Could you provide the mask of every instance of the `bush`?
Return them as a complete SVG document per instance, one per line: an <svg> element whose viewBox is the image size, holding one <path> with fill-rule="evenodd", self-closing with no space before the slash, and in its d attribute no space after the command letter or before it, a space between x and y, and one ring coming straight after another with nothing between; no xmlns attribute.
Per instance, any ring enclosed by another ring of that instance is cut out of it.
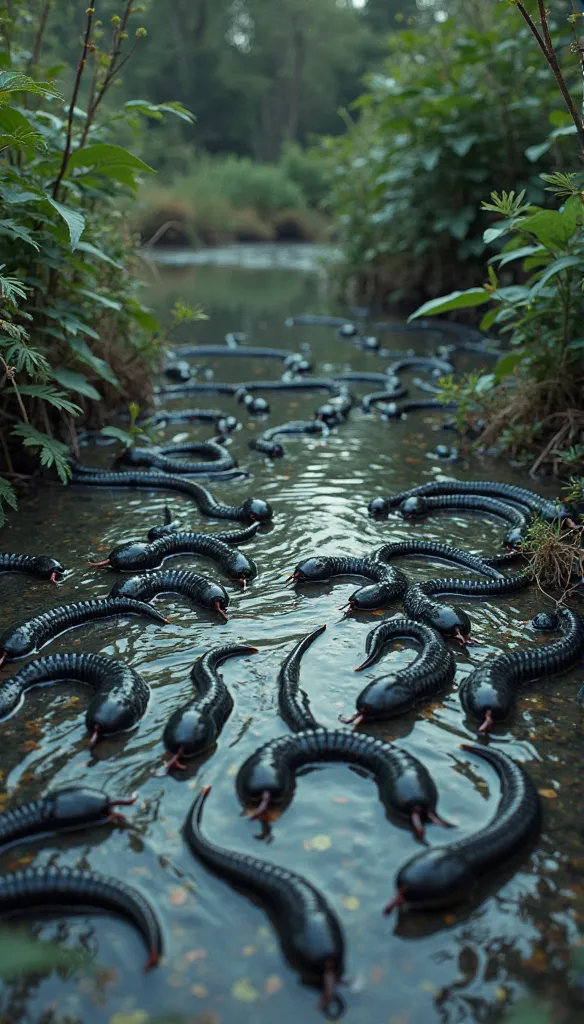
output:
<svg viewBox="0 0 584 1024"><path fill-rule="evenodd" d="M327 196L329 185L328 176L325 166L316 151L305 151L297 143L288 141L283 146L279 165L288 179L298 185L309 206L314 207L320 206Z"/></svg>
<svg viewBox="0 0 584 1024"><path fill-rule="evenodd" d="M485 247L482 236L486 224L479 201L494 188L525 190L530 202L542 202L543 192L533 162L541 160L541 171L558 164L558 139L549 150L544 144L550 124L562 132L568 116L560 109L549 70L534 63L530 34L523 22L503 5L483 5L458 5L445 22L418 30L400 31L389 38L390 56L383 71L369 80L369 89L355 104L361 120L350 123L345 137L324 139L320 150L333 178L329 207L338 228L345 257L344 282L358 282L360 292L372 301L417 303L454 286L464 287L478 281Z"/></svg>
<svg viewBox="0 0 584 1024"><path fill-rule="evenodd" d="M0 150L2 154L0 229L0 287L4 301L0 321L0 385L2 412L0 427L0 520L2 501L15 508L16 498L9 479L30 471L35 461L55 469L63 483L69 478L69 444L75 448L75 419L99 420L126 397L148 404L151 386L151 367L159 354L158 321L140 301L134 242L124 228L124 218L118 207L119 194L132 195L150 167L129 151L112 143L108 121L133 123L142 115L159 117L171 109L181 117L191 117L179 106L128 103L100 122L101 104L127 55L124 51L133 1L127 0L110 36L109 50L102 52L93 8L88 8L79 64L70 100L64 106L54 83L43 82L39 66L45 24L41 24L31 45L27 34L37 21L25 0L15 0L6 24L11 43L0 73ZM81 87L85 75L94 79L81 112Z"/></svg>
<svg viewBox="0 0 584 1024"><path fill-rule="evenodd" d="M173 194L192 203L196 207L204 206L207 200L219 195L235 209L254 208L261 217L268 217L285 208L305 209L306 201L300 187L287 178L282 168L272 165L255 163L248 158L229 156L224 158L199 157L195 165L188 174L173 181L171 188Z"/></svg>

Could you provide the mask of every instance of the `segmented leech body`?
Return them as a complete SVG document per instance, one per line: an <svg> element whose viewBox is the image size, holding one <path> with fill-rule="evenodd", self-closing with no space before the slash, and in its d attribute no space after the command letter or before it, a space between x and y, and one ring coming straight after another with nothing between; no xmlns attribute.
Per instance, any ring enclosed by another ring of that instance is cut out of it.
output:
<svg viewBox="0 0 584 1024"><path fill-rule="evenodd" d="M105 598L78 602L53 608L6 630L0 636L0 665L5 660L13 660L31 653L40 648L49 641L65 631L90 622L106 618L131 614L140 614L162 623L167 621L161 613L147 604L127 598Z"/></svg>
<svg viewBox="0 0 584 1024"><path fill-rule="evenodd" d="M302 314L296 316L290 317L285 320L285 325L290 327L293 326L324 326L336 328L344 326L350 326L355 328L355 333L358 333L356 327L346 318L342 318L325 315Z"/></svg>
<svg viewBox="0 0 584 1024"><path fill-rule="evenodd" d="M503 520L508 523L510 528L505 535L504 544L509 547L516 547L520 545L524 534L528 528L532 518L526 515L514 507L501 500L480 495L468 494L449 494L434 497L418 496L413 496L404 500L398 508L399 514L406 518L417 518L439 511L454 511L483 512Z"/></svg>
<svg viewBox="0 0 584 1024"><path fill-rule="evenodd" d="M321 1007L331 1019L339 1019L344 1006L335 992L336 985L342 978L344 970L344 940L339 922L321 894L305 879L290 870L245 854L223 848L211 843L202 833L202 810L211 787L206 787L196 798L187 817L184 829L185 837L193 852L200 861L228 882L249 892L265 906L276 928L284 956L300 973L304 981L318 985L322 990Z"/></svg>
<svg viewBox="0 0 584 1024"><path fill-rule="evenodd" d="M150 688L136 670L116 659L92 653L67 653L44 657L30 662L15 675L0 685L0 719L5 718L17 710L23 702L26 692L36 686L72 680L87 684L95 690L95 694L86 711L85 720L87 729L92 735L92 746L99 737L132 729L143 716L147 708L150 695Z"/></svg>
<svg viewBox="0 0 584 1024"><path fill-rule="evenodd" d="M85 909L105 909L130 921L142 935L149 953L147 968L156 967L162 953L162 935L158 921L151 906L138 890L115 878L93 871L51 867L43 869L26 869L8 873L0 877L0 914L50 907L61 908L81 912Z"/></svg>
<svg viewBox="0 0 584 1024"><path fill-rule="evenodd" d="M48 556L35 556L11 553L0 553L0 573L13 572L32 575L55 582L66 571L64 566L59 561Z"/></svg>
<svg viewBox="0 0 584 1024"><path fill-rule="evenodd" d="M456 665L452 652L445 645L439 633L426 625L403 617L382 622L367 634L365 646L367 657L356 671L368 668L380 657L385 646L398 638L411 638L421 646L421 650L414 661L406 667L383 675L375 679L361 691L356 700L357 714L347 721L357 727L364 721L387 719L411 710L418 702L437 696L454 680Z"/></svg>
<svg viewBox="0 0 584 1024"><path fill-rule="evenodd" d="M384 545L375 552L373 558L383 562L389 562L394 558L406 556L422 556L446 561L469 569L490 578L501 578L501 572L480 556L475 556L462 549L441 542L420 540L415 537L404 541L390 542Z"/></svg>
<svg viewBox="0 0 584 1024"><path fill-rule="evenodd" d="M449 480L430 482L390 496L373 498L368 507L370 515L386 515L389 510L400 505L405 499L416 496L429 497L443 495L471 494L489 496L510 501L526 508L534 515L538 515L546 521L553 521L565 518L568 512L565 506L548 500L527 489L513 485L491 481L468 481Z"/></svg>
<svg viewBox="0 0 584 1024"><path fill-rule="evenodd" d="M495 815L489 824L469 837L446 845L429 849L408 861L399 871L396 878L396 895L386 907L386 913L403 904L412 909L423 909L448 906L469 897L487 873L503 866L538 835L541 821L540 799L533 781L521 767L503 752L492 747L462 745L462 749L488 761L498 774L501 785L501 796Z"/></svg>
<svg viewBox="0 0 584 1024"><path fill-rule="evenodd" d="M226 610L229 604L229 597L223 586L208 578L196 573L184 570L161 570L128 577L117 582L110 592L110 597L127 597L146 602L161 594L174 593L187 597L202 608L217 611L223 619L227 620Z"/></svg>
<svg viewBox="0 0 584 1024"><path fill-rule="evenodd" d="M230 395L234 395L239 385L225 382L206 382L187 381L172 385L158 386L153 389L155 395L179 395L197 393L212 393Z"/></svg>
<svg viewBox="0 0 584 1024"><path fill-rule="evenodd" d="M136 798L112 799L102 791L88 787L77 786L54 790L45 796L0 813L0 848L31 839L36 836L104 824L124 824L124 818L112 809L121 804L132 804Z"/></svg>
<svg viewBox="0 0 584 1024"><path fill-rule="evenodd" d="M204 515L215 518L221 518L244 522L267 521L272 519L274 513L269 503L259 498L247 498L240 506L230 506L218 501L210 491L195 481L182 478L178 475L162 473L147 473L138 471L120 472L97 472L87 467L81 467L76 463L72 463L72 482L86 486L121 487L139 488L150 490L175 490L192 498Z"/></svg>
<svg viewBox="0 0 584 1024"><path fill-rule="evenodd" d="M397 360L388 366L388 374L397 375L401 372L414 369L419 370L427 370L437 376L442 376L454 373L454 368L452 364L445 360L434 357L426 357L414 356Z"/></svg>
<svg viewBox="0 0 584 1024"><path fill-rule="evenodd" d="M275 808L282 810L292 801L296 785L296 775L300 768L310 764L340 762L358 766L372 775L377 784L380 798L388 813L397 814L410 820L417 835L423 837L424 821L430 820L442 824L435 813L438 796L434 782L424 766L413 756L402 749L375 737L345 729L330 730L318 727L275 739L263 745L243 763L236 778L236 788L241 803L248 808L256 808L252 818L264 819L268 811Z"/></svg>
<svg viewBox="0 0 584 1024"><path fill-rule="evenodd" d="M256 521L238 530L230 531L216 531L200 535L209 537L213 540L227 544L234 545L248 541L256 535L260 527L260 523ZM194 533L198 531L185 530L184 525L178 520L172 520L172 515L167 507L165 511L166 517L165 523L157 525L149 529L147 533L147 540L151 542L165 536L179 532L184 533Z"/></svg>
<svg viewBox="0 0 584 1024"><path fill-rule="evenodd" d="M400 384L391 388L377 392L373 392L364 396L361 401L361 408L366 412L371 411L372 406L385 402L402 398L407 396L408 390Z"/></svg>
<svg viewBox="0 0 584 1024"><path fill-rule="evenodd" d="M381 413L381 418L386 421L398 419L407 414L414 411L425 410L440 410L453 409L457 408L457 403L453 402L445 403L436 399L412 399L401 404L395 403L380 404L378 407Z"/></svg>
<svg viewBox="0 0 584 1024"><path fill-rule="evenodd" d="M488 580L436 579L419 582L409 587L403 598L403 606L408 616L422 621L436 629L443 635L454 637L463 643L467 642L471 629L470 618L462 609L433 600L434 596L440 594L452 594L471 597L478 596L489 597L506 596L517 593L528 586L532 580L530 572L525 572Z"/></svg>
<svg viewBox="0 0 584 1024"><path fill-rule="evenodd" d="M300 353L292 353L288 350L257 346L229 347L225 345L210 345L181 346L175 349L173 354L179 358L197 358L201 356L226 357L239 357L275 359L283 361L289 360L291 356L295 356L298 361L303 360L304 356Z"/></svg>
<svg viewBox="0 0 584 1024"><path fill-rule="evenodd" d="M492 659L473 670L460 687L459 694L464 712L482 722L479 731L486 734L493 725L507 720L515 709L515 691L521 684L565 672L579 662L584 648L584 628L580 616L567 608L558 613L556 627L562 631L562 638L552 643L536 647L507 652ZM537 616L534 622L537 629Z"/></svg>
<svg viewBox="0 0 584 1024"><path fill-rule="evenodd" d="M166 749L173 755L166 767L167 772L172 768L185 769L182 759L198 756L214 746L234 706L231 695L218 671L218 666L231 657L256 654L258 649L245 645L230 644L210 650L195 662L191 671L191 678L196 696L175 710L164 727L163 740Z"/></svg>
<svg viewBox="0 0 584 1024"><path fill-rule="evenodd" d="M291 392L304 391L327 391L334 396L342 393L342 387L333 377L322 378L303 377L299 379L268 381L247 381L236 386L236 393L235 397L241 400L240 396L260 391L287 391Z"/></svg>
<svg viewBox="0 0 584 1024"><path fill-rule="evenodd" d="M296 732L320 727L311 711L308 696L299 686L301 660L304 654L318 636L324 632L326 625L321 625L312 632L301 639L282 663L278 678L278 702L280 714L288 726Z"/></svg>
<svg viewBox="0 0 584 1024"><path fill-rule="evenodd" d="M300 584L325 582L337 576L364 576L376 582L372 585L361 587L349 597L347 614L354 610L372 610L383 607L404 594L408 586L408 581L404 573L394 567L368 557L330 556L315 556L305 560L297 565L292 575L287 582L294 586Z"/></svg>
<svg viewBox="0 0 584 1024"><path fill-rule="evenodd" d="M220 434L229 433L240 425L236 417L219 410L184 409L175 411L162 410L146 418L149 424L156 425L167 423L196 421L213 423Z"/></svg>
<svg viewBox="0 0 584 1024"><path fill-rule="evenodd" d="M310 421L293 421L265 430L261 436L250 441L248 447L272 458L282 457L284 453L284 447L273 439L277 436L295 434L317 435L324 437L328 435L329 429L325 423L319 420Z"/></svg>
<svg viewBox="0 0 584 1024"><path fill-rule="evenodd" d="M117 458L116 462L137 466L149 466L167 473L181 473L195 475L199 473L222 472L237 467L237 461L228 449L213 441L196 443L192 442L186 442L179 444L171 444L154 448L135 448L127 449ZM209 456L205 461L190 462L176 457L187 453L198 453Z"/></svg>
<svg viewBox="0 0 584 1024"><path fill-rule="evenodd" d="M161 565L166 558L180 554L193 553L214 559L228 576L234 579L245 581L253 579L257 574L257 567L242 551L219 540L209 534L176 531L168 533L151 542L128 542L113 549L104 560L92 564L98 567L108 566L115 569L128 571L153 569Z"/></svg>

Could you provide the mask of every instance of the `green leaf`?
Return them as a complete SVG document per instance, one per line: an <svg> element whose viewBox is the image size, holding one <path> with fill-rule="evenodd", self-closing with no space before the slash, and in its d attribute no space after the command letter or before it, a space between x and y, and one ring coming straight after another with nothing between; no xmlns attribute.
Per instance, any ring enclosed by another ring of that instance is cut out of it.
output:
<svg viewBox="0 0 584 1024"><path fill-rule="evenodd" d="M49 385L34 384L24 385L18 384L18 390L21 395L37 398L47 402L58 409L66 412L75 417L81 413L81 408L66 397L65 393L60 391Z"/></svg>
<svg viewBox="0 0 584 1024"><path fill-rule="evenodd" d="M58 369L53 371L53 377L62 386L68 390L76 392L96 401L101 401L101 396L99 393L87 379L83 374L67 369Z"/></svg>
<svg viewBox="0 0 584 1024"><path fill-rule="evenodd" d="M92 244L85 241L78 241L77 250L94 256L98 259L111 265L119 269L123 269L123 265L113 259L105 252Z"/></svg>
<svg viewBox="0 0 584 1024"><path fill-rule="evenodd" d="M528 147L525 151L525 155L530 162L533 163L537 161L543 154L549 151L551 143L548 139L542 143Z"/></svg>
<svg viewBox="0 0 584 1024"><path fill-rule="evenodd" d="M506 377L511 375L524 357L524 352L521 350L506 353L498 360L494 372L496 381L499 382Z"/></svg>
<svg viewBox="0 0 584 1024"><path fill-rule="evenodd" d="M492 326L495 321L498 314L498 310L496 308L492 308L485 313L480 322L479 327L481 331L487 331Z"/></svg>
<svg viewBox="0 0 584 1024"><path fill-rule="evenodd" d="M131 434L122 429L111 426L106 426L101 429L100 433L105 436L114 438L121 441L125 446L132 447L134 440Z"/></svg>
<svg viewBox="0 0 584 1024"><path fill-rule="evenodd" d="M521 220L520 224L521 230L528 231L533 234L545 246L550 249L564 248L573 233L576 225L572 215L564 218L561 212L549 210L541 210L536 213Z"/></svg>
<svg viewBox="0 0 584 1024"><path fill-rule="evenodd" d="M479 136L475 134L466 134L468 135L459 136L449 143L450 147L458 157L464 157L470 150L474 144L479 138Z"/></svg>
<svg viewBox="0 0 584 1024"><path fill-rule="evenodd" d="M0 144L2 148L10 146L14 148L27 150L33 155L35 144L42 142L42 137L27 118L18 110L12 107L0 107Z"/></svg>
<svg viewBox="0 0 584 1024"><path fill-rule="evenodd" d="M11 484L4 478L0 477L0 526L4 525L6 521L6 515L3 507L4 503L16 511L17 507L17 501L16 494Z"/></svg>
<svg viewBox="0 0 584 1024"><path fill-rule="evenodd" d="M105 380L118 390L122 390L120 384L112 369L106 361L94 355L86 342L78 338L70 337L67 339L70 347L75 353L78 359L83 363L91 367L98 376Z"/></svg>
<svg viewBox="0 0 584 1024"><path fill-rule="evenodd" d="M418 317L445 312L454 309L468 308L482 305L490 301L492 297L490 293L481 288L473 288L466 291L455 291L446 296L440 297L429 301L425 303L420 307L408 318L408 323Z"/></svg>
<svg viewBox="0 0 584 1024"><path fill-rule="evenodd" d="M21 438L25 447L39 448L41 465L49 468L54 466L61 481L65 484L71 475L71 468L68 461L69 449L67 445L38 430L30 424L21 422L12 429L12 434Z"/></svg>
<svg viewBox="0 0 584 1024"><path fill-rule="evenodd" d="M36 192L20 188L7 185L0 185L0 195L5 204L25 203L31 201L39 201L45 199L45 195L40 190Z"/></svg>
<svg viewBox="0 0 584 1024"><path fill-rule="evenodd" d="M105 296L99 294L83 288L79 289L79 293L84 295L96 303L104 306L107 308L118 311L122 309L122 305L120 302L110 299Z"/></svg>
<svg viewBox="0 0 584 1024"><path fill-rule="evenodd" d="M583 262L582 258L574 256L568 256L553 261L545 270L537 282L530 290L530 299L534 298L543 288L548 281L554 276L571 267L581 265Z"/></svg>
<svg viewBox="0 0 584 1024"><path fill-rule="evenodd" d="M85 219L82 214L58 202L51 197L47 197L50 205L56 210L66 223L69 230L71 246L71 250L75 251L85 226Z"/></svg>
<svg viewBox="0 0 584 1024"><path fill-rule="evenodd" d="M36 975L58 968L69 970L73 967L81 967L90 963L90 955L85 951L72 951L34 937L22 936L16 931L5 928L0 931L0 978L7 979L26 974Z"/></svg>
<svg viewBox="0 0 584 1024"><path fill-rule="evenodd" d="M134 300L130 300L127 304L127 309L131 317L142 327L146 330L154 332L160 331L160 324L158 319L150 310Z"/></svg>
<svg viewBox="0 0 584 1024"><path fill-rule="evenodd" d="M151 167L123 147L107 143L97 143L87 147L75 150L69 159L67 167L67 175L73 170L82 168L103 174L113 167L124 167L136 173L155 173Z"/></svg>
<svg viewBox="0 0 584 1024"><path fill-rule="evenodd" d="M5 71L0 72L0 104L5 103L11 100L11 93L18 92L26 92L30 94L48 97L59 97L58 93L52 86L47 83L40 83L25 75L19 72Z"/></svg>
<svg viewBox="0 0 584 1024"><path fill-rule="evenodd" d="M13 239L19 239L32 246L35 250L40 251L40 247L34 239L29 230L21 224L14 220L10 219L4 219L0 221L0 234Z"/></svg>
<svg viewBox="0 0 584 1024"><path fill-rule="evenodd" d="M498 262L500 268L509 263L517 260L522 259L535 253L547 251L543 247L534 244L524 246L502 253L497 254L491 258L490 263Z"/></svg>

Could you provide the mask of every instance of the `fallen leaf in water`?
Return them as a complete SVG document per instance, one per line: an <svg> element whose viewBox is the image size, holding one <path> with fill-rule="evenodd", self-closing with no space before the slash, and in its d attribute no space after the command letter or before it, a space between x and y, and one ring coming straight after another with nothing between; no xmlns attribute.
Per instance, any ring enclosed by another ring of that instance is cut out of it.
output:
<svg viewBox="0 0 584 1024"><path fill-rule="evenodd" d="M369 980L374 983L379 983L385 977L385 972L381 965L375 965L369 973Z"/></svg>
<svg viewBox="0 0 584 1024"><path fill-rule="evenodd" d="M353 896L347 896L342 899L343 906L348 910L355 911L360 908L360 901L357 897Z"/></svg>
<svg viewBox="0 0 584 1024"><path fill-rule="evenodd" d="M6 808L8 804L9 800L9 798L7 794L0 794L0 811L4 811Z"/></svg>
<svg viewBox="0 0 584 1024"><path fill-rule="evenodd" d="M457 920L456 915L452 914L443 914L443 920L446 925L451 926L455 924Z"/></svg>
<svg viewBox="0 0 584 1024"><path fill-rule="evenodd" d="M112 1015L109 1024L145 1024L150 1019L148 1013L143 1010L136 1010L129 1012L118 1012Z"/></svg>
<svg viewBox="0 0 584 1024"><path fill-rule="evenodd" d="M540 795L547 799L557 799L558 795L556 791L552 789L548 789L544 788L545 789L539 789L538 792Z"/></svg>
<svg viewBox="0 0 584 1024"><path fill-rule="evenodd" d="M239 765L233 764L228 767L226 774L231 777L236 775L239 769Z"/></svg>
<svg viewBox="0 0 584 1024"><path fill-rule="evenodd" d="M169 896L169 901L172 906L180 906L187 902L189 894L185 888L181 887L176 887L171 890Z"/></svg>
<svg viewBox="0 0 584 1024"><path fill-rule="evenodd" d="M197 962L206 958L207 956L207 951L202 948L198 948L187 952L184 956L185 960L190 963Z"/></svg>
<svg viewBox="0 0 584 1024"><path fill-rule="evenodd" d="M271 975L266 978L264 986L264 995L272 995L277 993L283 986L282 979L276 975Z"/></svg>
<svg viewBox="0 0 584 1024"><path fill-rule="evenodd" d="M184 981L179 974L174 973L169 977L168 981L169 987L178 988L184 986Z"/></svg>
<svg viewBox="0 0 584 1024"><path fill-rule="evenodd" d="M199 998L205 998L207 995L207 990L205 986L201 984L194 984L190 990L192 994Z"/></svg>
<svg viewBox="0 0 584 1024"><path fill-rule="evenodd" d="M410 1024L411 1019L411 1015L410 1011L402 1011L392 1015L389 1019L388 1024Z"/></svg>
<svg viewBox="0 0 584 1024"><path fill-rule="evenodd" d="M407 463L412 464L417 464L421 462L420 458L409 456L405 457L404 461Z"/></svg>
<svg viewBox="0 0 584 1024"><path fill-rule="evenodd" d="M500 986L495 989L495 997L498 1002L502 1003L507 1001L509 997L509 992L504 988Z"/></svg>
<svg viewBox="0 0 584 1024"><path fill-rule="evenodd" d="M425 992L432 994L436 993L437 990L435 985L429 981L424 981L420 983L420 988Z"/></svg>
<svg viewBox="0 0 584 1024"><path fill-rule="evenodd" d="M332 845L332 841L329 835L318 834L309 839L304 841L304 848L308 850L316 850L320 852L330 849Z"/></svg>
<svg viewBox="0 0 584 1024"><path fill-rule="evenodd" d="M246 945L242 951L243 955L248 957L253 955L257 951L257 947L250 945Z"/></svg>
<svg viewBox="0 0 584 1024"><path fill-rule="evenodd" d="M254 986L250 980L243 978L245 979L240 979L233 984L231 991L232 997L237 1000L247 1002L251 1002L257 1000L261 994L259 992Z"/></svg>
<svg viewBox="0 0 584 1024"><path fill-rule="evenodd" d="M349 802L349 798L345 796L333 796L332 801L338 804L346 804Z"/></svg>
<svg viewBox="0 0 584 1024"><path fill-rule="evenodd" d="M548 960L546 954L541 950L536 950L530 958L521 961L521 966L540 972L546 971L548 967Z"/></svg>
<svg viewBox="0 0 584 1024"><path fill-rule="evenodd" d="M40 744L39 744L33 740L26 740L22 745L21 749L27 753L36 750L40 749Z"/></svg>

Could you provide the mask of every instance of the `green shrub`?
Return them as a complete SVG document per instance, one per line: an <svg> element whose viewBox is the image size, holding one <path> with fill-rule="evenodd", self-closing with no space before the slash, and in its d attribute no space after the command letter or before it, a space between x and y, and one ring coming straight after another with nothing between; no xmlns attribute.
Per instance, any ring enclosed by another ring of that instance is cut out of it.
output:
<svg viewBox="0 0 584 1024"><path fill-rule="evenodd" d="M174 195L193 204L197 208L205 205L208 200L220 195L233 209L254 208L262 217L269 217L277 211L287 208L305 209L306 201L300 187L289 179L282 168L273 165L256 163L248 158L230 156L222 158L198 157L194 166L186 176L174 179L171 189Z"/></svg>
<svg viewBox="0 0 584 1024"><path fill-rule="evenodd" d="M139 116L158 117L171 110L183 118L191 116L179 106L130 102L112 112L101 105L134 43L125 41L134 0L126 0L108 38L108 50L102 52L94 8L87 8L84 34L72 94L65 105L53 83L43 82L40 66L43 28L27 0L14 0L8 13L2 9L4 36L11 43L3 55L0 88L0 288L4 299L0 319L0 520L2 501L15 508L16 498L9 479L34 468L31 456L43 466L54 467L63 483L69 478L69 445L75 446L75 419L82 416L97 423L124 398L147 404L151 387L151 367L159 354L158 321L140 301L135 247L117 203L120 194L131 195L151 168L131 152L111 142L111 124L134 123ZM85 75L94 83L84 96L82 89ZM49 19L56 15L51 5L46 6ZM143 34L138 27L136 45Z"/></svg>
<svg viewBox="0 0 584 1024"><path fill-rule="evenodd" d="M555 92L550 70L534 61L530 33L517 13L504 4L458 4L444 23L396 33L389 39L390 55L382 73L369 78L369 90L354 104L361 118L351 123L344 137L323 140L322 156L329 167L333 183L329 204L345 255L344 280L356 280L367 297L388 302L418 302L454 286L465 287L480 279L486 222L479 201L494 188L526 190L529 201L541 202L544 196L534 163L540 161L539 171L559 164L558 139L549 150L543 144L551 126L563 131L568 119Z"/></svg>
<svg viewBox="0 0 584 1024"><path fill-rule="evenodd" d="M325 199L328 192L329 184L327 171L317 152L304 150L297 143L288 141L283 146L279 165L288 179L298 185L308 204L312 207L318 207Z"/></svg>

